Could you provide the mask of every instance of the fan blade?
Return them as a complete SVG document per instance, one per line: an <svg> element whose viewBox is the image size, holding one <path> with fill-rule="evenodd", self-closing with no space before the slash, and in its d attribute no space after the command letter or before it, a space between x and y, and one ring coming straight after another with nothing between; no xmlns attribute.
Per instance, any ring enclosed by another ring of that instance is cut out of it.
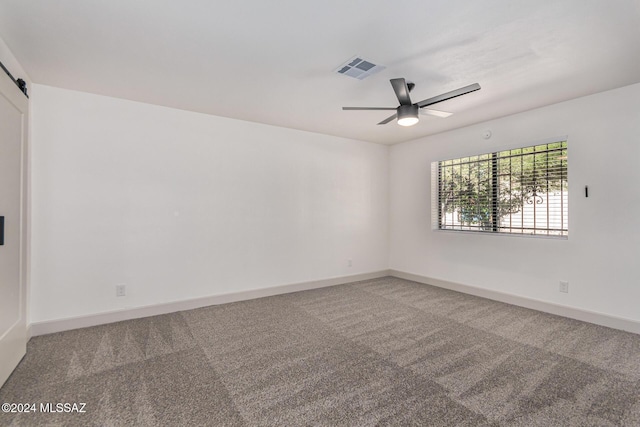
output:
<svg viewBox="0 0 640 427"><path fill-rule="evenodd" d="M474 83L474 84L442 94L432 98L426 99L417 103L420 108L421 108L441 102L460 96L482 89L478 83Z"/></svg>
<svg viewBox="0 0 640 427"><path fill-rule="evenodd" d="M342 107L343 110L395 110L398 108L396 107Z"/></svg>
<svg viewBox="0 0 640 427"><path fill-rule="evenodd" d="M442 118L445 118L450 116L454 113L437 110L425 108L419 110L421 114L434 116Z"/></svg>
<svg viewBox="0 0 640 427"><path fill-rule="evenodd" d="M388 123L397 118L397 114L395 114L378 123L378 125L383 125Z"/></svg>
<svg viewBox="0 0 640 427"><path fill-rule="evenodd" d="M398 78L396 79L391 79L390 81L396 95L401 105L412 105L409 94L409 90L404 78Z"/></svg>

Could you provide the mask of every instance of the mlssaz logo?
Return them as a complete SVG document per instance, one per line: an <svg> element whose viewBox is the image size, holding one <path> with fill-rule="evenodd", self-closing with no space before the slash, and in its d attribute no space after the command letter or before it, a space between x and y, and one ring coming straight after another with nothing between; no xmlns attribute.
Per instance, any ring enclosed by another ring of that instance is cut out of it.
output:
<svg viewBox="0 0 640 427"><path fill-rule="evenodd" d="M86 403L50 403L40 403L40 412L53 413L84 413L87 411L85 409Z"/></svg>

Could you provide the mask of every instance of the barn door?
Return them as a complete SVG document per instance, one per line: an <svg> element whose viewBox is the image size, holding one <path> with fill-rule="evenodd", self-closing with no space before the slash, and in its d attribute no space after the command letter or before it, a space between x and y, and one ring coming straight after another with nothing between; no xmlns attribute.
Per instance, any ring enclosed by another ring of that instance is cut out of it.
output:
<svg viewBox="0 0 640 427"><path fill-rule="evenodd" d="M26 324L27 240L27 146L28 100L7 75L0 69L0 387L4 383L26 352L27 332Z"/></svg>

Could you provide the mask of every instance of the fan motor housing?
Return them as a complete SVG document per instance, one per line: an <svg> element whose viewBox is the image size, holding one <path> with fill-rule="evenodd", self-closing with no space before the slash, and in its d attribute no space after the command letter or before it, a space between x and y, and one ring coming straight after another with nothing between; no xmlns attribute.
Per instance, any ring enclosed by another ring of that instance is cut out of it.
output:
<svg viewBox="0 0 640 427"><path fill-rule="evenodd" d="M404 120L409 120L410 124L415 124L419 118L419 108L417 104L411 105L400 105L397 109L397 115L398 123L402 125Z"/></svg>

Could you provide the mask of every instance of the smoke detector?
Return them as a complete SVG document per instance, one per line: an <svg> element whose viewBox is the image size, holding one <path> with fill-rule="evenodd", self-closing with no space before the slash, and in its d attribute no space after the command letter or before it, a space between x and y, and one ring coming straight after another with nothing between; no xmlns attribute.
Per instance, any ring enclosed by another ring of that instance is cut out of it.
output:
<svg viewBox="0 0 640 427"><path fill-rule="evenodd" d="M364 59L359 56L355 56L340 66L335 71L336 73L362 80L386 68L385 66L376 64L372 61Z"/></svg>

